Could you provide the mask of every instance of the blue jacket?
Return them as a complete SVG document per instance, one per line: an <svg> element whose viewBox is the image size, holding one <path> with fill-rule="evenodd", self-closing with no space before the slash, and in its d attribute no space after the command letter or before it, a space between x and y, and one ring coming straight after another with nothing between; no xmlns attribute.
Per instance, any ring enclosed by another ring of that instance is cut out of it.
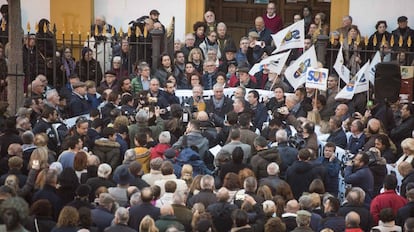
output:
<svg viewBox="0 0 414 232"><path fill-rule="evenodd" d="M89 114L89 112L92 108L90 104L86 98L82 98L78 95L74 93L72 93L70 101L68 106L69 110L69 115L70 117L79 116L85 114Z"/></svg>
<svg viewBox="0 0 414 232"><path fill-rule="evenodd" d="M258 129L261 131L263 126L263 123L267 121L268 117L267 109L264 104L260 103L258 103L256 108L254 110L252 107L252 109L254 113L254 117L252 121L253 125Z"/></svg>
<svg viewBox="0 0 414 232"><path fill-rule="evenodd" d="M358 187L362 188L365 192L366 194L364 204L369 205L372 199L374 187L374 179L373 175L371 171L367 165L364 165L363 167L353 170L353 166L347 166L345 169L344 175L344 179L346 184L351 184L353 188L354 187Z"/></svg>
<svg viewBox="0 0 414 232"><path fill-rule="evenodd" d="M336 197L338 193L338 189L339 177L338 177L340 169L340 163L339 159L335 157L335 158L332 162L328 162L330 161L324 157L319 157L317 160L318 163L322 164L322 165L325 169L325 177L324 182L326 191L332 194Z"/></svg>
<svg viewBox="0 0 414 232"><path fill-rule="evenodd" d="M347 149L352 154L357 154L359 150L362 150L364 146L365 142L365 138L366 138L365 134L363 134L358 138L356 138L352 136L350 137L348 142Z"/></svg>
<svg viewBox="0 0 414 232"><path fill-rule="evenodd" d="M340 128L336 131L332 132L329 136L327 140L327 142L332 142L337 146L342 148L345 149L347 145L347 138L345 133L342 128Z"/></svg>

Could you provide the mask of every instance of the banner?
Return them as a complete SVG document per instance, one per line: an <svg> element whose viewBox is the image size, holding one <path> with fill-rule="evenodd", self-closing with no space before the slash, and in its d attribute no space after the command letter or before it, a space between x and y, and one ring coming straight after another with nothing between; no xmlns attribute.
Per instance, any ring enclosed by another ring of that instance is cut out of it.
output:
<svg viewBox="0 0 414 232"><path fill-rule="evenodd" d="M175 94L179 99L181 104L182 103L186 101L185 100L192 97L193 96L192 91L193 90L177 90L176 89ZM259 89L255 89L259 94L259 101L262 101L264 97L268 97L269 99L273 97L274 97L274 91L265 90ZM224 95L228 97L233 98L234 94L234 92L236 88L224 88L223 93L224 91ZM203 93L203 99L206 100L210 99L214 94L213 90L204 90ZM252 89L246 88L246 94L245 98L247 101L247 96L249 91L254 89Z"/></svg>
<svg viewBox="0 0 414 232"><path fill-rule="evenodd" d="M317 59L316 55L315 48L313 45L311 48L306 51L286 69L285 74L286 78L295 90L301 85L305 83L306 73L308 68L311 67L317 68Z"/></svg>
<svg viewBox="0 0 414 232"><path fill-rule="evenodd" d="M350 75L350 71L344 64L343 51L342 53L343 48L342 44L338 52L338 53L334 66L333 66L335 70L338 74L339 76L346 84L349 83Z"/></svg>
<svg viewBox="0 0 414 232"><path fill-rule="evenodd" d="M262 71L264 69L263 68L267 67L268 68L270 72L280 74L282 69L286 62L288 58L291 51L290 51L282 53L278 54L277 54L267 57L258 63L257 63L250 69L249 74L253 76L254 75L258 72Z"/></svg>
<svg viewBox="0 0 414 232"><path fill-rule="evenodd" d="M367 92L369 89L369 83L368 79L369 73L370 61L368 60L362 68L357 72L356 77L357 77L356 80L355 90L354 94L360 93L363 92Z"/></svg>
<svg viewBox="0 0 414 232"><path fill-rule="evenodd" d="M375 55L372 60L370 65L369 68L368 78L369 80L372 84L373 86L375 83L375 79L376 65L381 62L381 58L380 51L377 51Z"/></svg>
<svg viewBox="0 0 414 232"><path fill-rule="evenodd" d="M272 37L276 46L276 50L272 52L274 53L272 54L289 49L298 48L304 48L304 40L305 36L304 27L304 20L301 20L285 28L277 33L272 35Z"/></svg>
<svg viewBox="0 0 414 232"><path fill-rule="evenodd" d="M327 82L329 70L324 68L313 68L311 67L307 69L306 76L306 81L305 86L308 88L313 88L318 89L324 91L327 89Z"/></svg>

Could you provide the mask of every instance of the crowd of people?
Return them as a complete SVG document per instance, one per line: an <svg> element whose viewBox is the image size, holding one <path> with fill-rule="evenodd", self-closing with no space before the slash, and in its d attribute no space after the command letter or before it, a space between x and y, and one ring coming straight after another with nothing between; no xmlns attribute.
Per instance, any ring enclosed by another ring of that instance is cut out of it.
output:
<svg viewBox="0 0 414 232"><path fill-rule="evenodd" d="M326 92L304 87L293 89L283 73L274 73L266 66L254 75L248 74L252 66L271 54L274 48L271 35L281 30L284 25L273 3L269 3L265 13L254 20L254 26L246 37L241 37L238 49L224 22L218 22L213 11L206 11L204 21L194 23L194 33L186 34L184 44L176 40L174 57L162 53L159 68L151 71L151 60L143 54L145 50L131 48L129 38L107 38L113 29L101 15L91 27L95 34L81 51L81 60L74 62L70 46L62 49L59 65L64 79L57 87L50 84L50 74L25 61L25 75L29 77L25 103L15 116L6 116L6 106L1 106L0 131L0 225L6 231L106 231L169 231L219 232L232 231L400 231L414 231L414 108L410 102L389 102L368 96L366 92L355 94L352 100L334 99L343 83L334 71L329 74ZM359 32L350 15L343 18L343 27L330 33L325 13L312 14L312 8L305 6L302 13L293 15L295 22L304 18L306 33L304 49L293 49L287 63L296 59L316 42L318 34L330 35L333 39L329 47L337 49L343 44L344 62L354 76L368 57L361 55L363 43L358 41ZM402 16L398 18L399 27L389 34L386 21L379 21L365 49L382 51L382 61L395 61L400 65L408 65L412 59L409 54L414 33L407 25L407 18ZM48 36L48 20L41 20L44 35L29 36L24 47L26 61L40 52L46 59L51 51L46 40L37 40ZM165 32L165 28L158 20L159 12L154 10L132 23L149 31L155 28ZM192 96L180 99L174 94L181 89L191 90ZM274 97L261 97L259 89L273 91ZM346 150L343 160L336 157L339 149ZM345 180L346 190L340 190L340 175ZM100 56L98 49L108 50L111 56ZM226 88L235 88L232 96L225 95ZM325 67L333 66L328 53ZM212 90L212 96L204 96L204 90ZM387 165L395 168L394 172L387 172Z"/></svg>

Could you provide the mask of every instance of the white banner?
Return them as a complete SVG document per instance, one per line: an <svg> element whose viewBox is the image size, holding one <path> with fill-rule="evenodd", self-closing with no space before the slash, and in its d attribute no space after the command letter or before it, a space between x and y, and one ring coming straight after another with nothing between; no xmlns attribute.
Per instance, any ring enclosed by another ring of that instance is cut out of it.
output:
<svg viewBox="0 0 414 232"><path fill-rule="evenodd" d="M285 28L277 33L272 35L272 37L277 48L276 49L272 54L289 49L298 48L304 48L304 40L305 36L304 27L304 20L301 20Z"/></svg>
<svg viewBox="0 0 414 232"><path fill-rule="evenodd" d="M309 88L313 88L325 91L327 87L327 81L329 70L324 68L313 68L311 67L307 69L306 76L306 81L305 86Z"/></svg>
<svg viewBox="0 0 414 232"><path fill-rule="evenodd" d="M261 71L266 67L268 68L270 72L280 74L282 69L286 62L288 58L291 51L288 51L288 52L277 54L267 57L258 63L257 63L250 69L249 74L251 75L255 75L256 73Z"/></svg>
<svg viewBox="0 0 414 232"><path fill-rule="evenodd" d="M350 71L344 64L343 51L343 46L341 45L340 49L338 52L338 53L334 66L333 66L335 70L338 74L341 79L347 84L349 83L350 75Z"/></svg>
<svg viewBox="0 0 414 232"><path fill-rule="evenodd" d="M306 51L286 69L285 74L285 76L289 82L295 90L301 85L305 83L305 79L307 70L310 66L316 68L317 66L317 59L316 55L315 48L313 45L311 48Z"/></svg>
<svg viewBox="0 0 414 232"><path fill-rule="evenodd" d="M186 99L193 97L192 90L177 90L176 89L175 94L179 99L182 104ZM264 97L268 97L269 99L274 96L274 92L272 91L265 90L259 89L255 89L259 94L259 102L260 100L261 102ZM234 94L234 92L236 88L224 88L224 95L228 97L233 98ZM211 98L214 94L213 90L204 90L203 93L203 99L207 100ZM246 94L245 98L247 101L247 93L253 89L246 88Z"/></svg>
<svg viewBox="0 0 414 232"><path fill-rule="evenodd" d="M370 64L369 59L365 64L358 72L356 75L356 86L354 94L355 94L363 92L367 92L369 89L369 82L367 77L369 76L369 70Z"/></svg>
<svg viewBox="0 0 414 232"><path fill-rule="evenodd" d="M374 85L375 79L376 65L381 62L381 58L380 51L377 51L375 55L372 60L370 65L369 68L368 78L370 82Z"/></svg>

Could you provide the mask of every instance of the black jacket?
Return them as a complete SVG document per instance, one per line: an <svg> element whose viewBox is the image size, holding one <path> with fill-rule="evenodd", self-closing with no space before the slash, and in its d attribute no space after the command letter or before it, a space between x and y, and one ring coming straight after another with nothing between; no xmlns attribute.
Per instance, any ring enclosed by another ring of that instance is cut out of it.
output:
<svg viewBox="0 0 414 232"><path fill-rule="evenodd" d="M275 162L280 166L282 162L281 158L280 157L278 149L276 147L272 147L264 150L259 151L256 155L254 155L251 159L252 170L254 171L257 178L258 179L260 179L268 176L267 171L267 165L271 163L271 162Z"/></svg>
<svg viewBox="0 0 414 232"><path fill-rule="evenodd" d="M316 176L313 169L314 167L311 163L303 161L295 161L287 170L286 175L286 179L287 183L291 186L295 199L299 199L303 192L307 192L310 184Z"/></svg>
<svg viewBox="0 0 414 232"><path fill-rule="evenodd" d="M228 203L229 202L218 202L213 204L212 204L207 207L206 211L210 213L213 219L213 222L215 226L217 231L228 231L231 229L233 222L231 217L233 210L237 209L238 208L236 205Z"/></svg>

